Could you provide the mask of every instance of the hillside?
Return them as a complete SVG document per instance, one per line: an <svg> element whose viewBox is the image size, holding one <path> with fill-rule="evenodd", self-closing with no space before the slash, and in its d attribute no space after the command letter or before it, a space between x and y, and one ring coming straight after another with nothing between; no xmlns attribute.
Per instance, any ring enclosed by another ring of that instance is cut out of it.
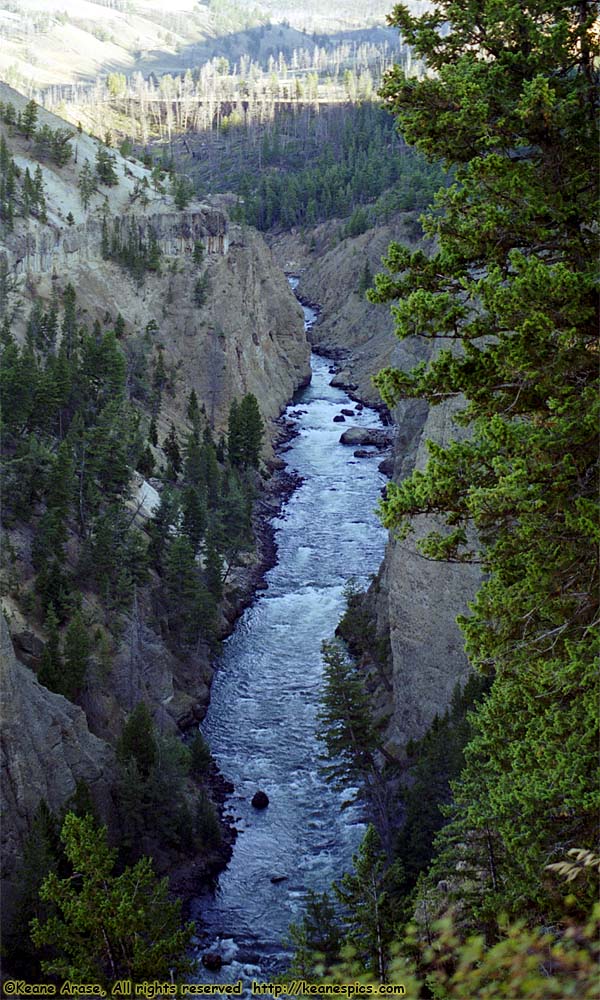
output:
<svg viewBox="0 0 600 1000"><path fill-rule="evenodd" d="M276 508L279 481L271 478L273 445L282 432L274 422L310 370L301 309L260 236L231 224L220 205L189 201L178 209L166 177L161 184L151 172L38 108L30 128L23 123L32 106L12 89L1 86L2 177L0 266L2 295L3 487L2 601L21 665L10 674L11 702L31 705L33 742L12 724L4 732L7 794L19 796L19 808L3 824L3 877L14 885L19 857L41 795L57 810L83 778L96 798L93 776L102 771L104 803L100 810L115 831L124 827L113 747L136 704L143 700L163 735L194 724L205 713L215 648L258 579L270 551L259 520L252 521L252 502L262 494L264 510ZM223 456L223 434L231 430L231 410L243 398L255 402L253 451L235 466ZM190 851L178 841L174 849L155 830L142 835L163 870ZM56 754L69 756L75 778L53 771L55 756L40 754L36 732L52 731ZM25 453L31 463L31 493L25 492L18 472ZM191 516L191 543L168 525ZM12 891L6 891L2 916L10 919ZM25 800L16 789L23 779L31 788ZM106 784L114 803L107 809ZM177 590L186 573L186 590Z"/></svg>

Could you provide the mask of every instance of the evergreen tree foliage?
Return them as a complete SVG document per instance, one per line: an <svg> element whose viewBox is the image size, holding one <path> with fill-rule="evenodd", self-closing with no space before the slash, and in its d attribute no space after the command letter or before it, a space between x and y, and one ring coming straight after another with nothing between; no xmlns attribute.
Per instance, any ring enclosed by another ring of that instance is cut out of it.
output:
<svg viewBox="0 0 600 1000"><path fill-rule="evenodd" d="M122 762L135 761L139 773L142 778L147 778L156 764L158 752L154 730L154 725L146 703L140 702L131 714L125 724L117 745L117 757Z"/></svg>
<svg viewBox="0 0 600 1000"><path fill-rule="evenodd" d="M78 186L80 197L84 210L88 210L92 195L97 191L96 181L90 165L89 160L86 159L80 171L78 181Z"/></svg>
<svg viewBox="0 0 600 1000"><path fill-rule="evenodd" d="M353 872L345 874L339 883L334 884L335 894L345 909L347 920L347 941L355 949L366 969L374 973L380 983L387 982L387 973L394 928L394 890L399 877L399 863L388 867L376 829L371 825L367 830L358 852L353 859Z"/></svg>
<svg viewBox="0 0 600 1000"><path fill-rule="evenodd" d="M193 296L195 306L202 307L206 303L210 286L209 282L208 271L204 270L202 274L198 276L194 284L194 291Z"/></svg>
<svg viewBox="0 0 600 1000"><path fill-rule="evenodd" d="M20 131L22 131L26 138L31 138L35 130L38 117L38 106L34 100L30 100L27 104L21 115L20 122Z"/></svg>
<svg viewBox="0 0 600 1000"><path fill-rule="evenodd" d="M172 186L172 191L176 207L181 210L185 209L194 196L194 186L192 182L189 178L182 176L175 176Z"/></svg>
<svg viewBox="0 0 600 1000"><path fill-rule="evenodd" d="M495 680L476 717L465 770L455 790L456 813L447 833L455 844L477 841L490 859L490 845L496 842L491 878L478 884L490 910L546 915L553 909L540 877L544 864L573 843L590 848L595 841L598 804L595 753L597 614L597 569L593 541L597 537L598 443L596 227L593 188L597 107L597 3L528 3L506 7L501 18L494 2L464 4L441 0L419 18L398 5L391 19L432 71L422 82L393 70L384 88L384 97L406 139L427 155L457 166L454 180L423 224L437 247L431 256L393 243L370 300L393 303L398 335L454 342L461 350L444 349L409 373L386 368L377 381L389 407L402 397L422 397L434 405L461 395L466 401L457 420L471 430L468 440L431 445L428 468L389 488L382 506L384 525L406 534L412 517L441 513L448 528L429 535L419 546L427 557L481 562L486 578L462 626L471 662ZM476 527L478 543L469 539L467 525Z"/></svg>
<svg viewBox="0 0 600 1000"><path fill-rule="evenodd" d="M47 634L47 638L42 655L38 676L41 684L53 691L61 692L63 684L63 662L60 650L59 623L53 604L49 604L44 623Z"/></svg>
<svg viewBox="0 0 600 1000"><path fill-rule="evenodd" d="M202 241L196 240L194 243L192 258L194 265L199 266L202 264L204 257L204 245Z"/></svg>
<svg viewBox="0 0 600 1000"><path fill-rule="evenodd" d="M193 644L203 630L206 635L212 631L213 601L202 579L191 544L186 537L180 536L171 540L166 551L164 583L166 603L170 630L182 644Z"/></svg>
<svg viewBox="0 0 600 1000"><path fill-rule="evenodd" d="M222 838L220 826L214 805L206 793L202 791L199 796L196 804L195 833L199 847L205 850L212 850L220 846Z"/></svg>
<svg viewBox="0 0 600 1000"><path fill-rule="evenodd" d="M212 758L208 744L201 732L198 731L189 746L190 754L190 773L195 777L200 779L204 777L211 766Z"/></svg>
<svg viewBox="0 0 600 1000"><path fill-rule="evenodd" d="M464 749L472 734L468 713L480 702L490 683L486 678L474 674L467 681L463 689L456 687L450 707L441 717L436 715L428 730L420 740L408 743L406 750L409 756L408 767L404 773L401 794L403 820L396 839L395 853L401 862L405 876L405 889L413 889L420 873L426 870L433 856L435 834L448 822L445 814L452 798L450 784L458 778L464 765Z"/></svg>
<svg viewBox="0 0 600 1000"><path fill-rule="evenodd" d="M234 213L237 219L264 231L277 227L286 228L310 225L332 218L349 218L340 235L357 235L397 211L419 211L427 206L444 180L444 171L439 163L428 163L420 153L407 147L395 132L393 122L375 102L364 101L353 105L322 106L318 116L307 115L307 109L279 111L260 145L250 130L243 156L231 155L221 160L217 177L213 171L210 178L211 188L238 192L240 199ZM190 170L203 179L208 166L197 158L188 164ZM287 132L285 142L281 142L282 132Z"/></svg>
<svg viewBox="0 0 600 1000"><path fill-rule="evenodd" d="M325 747L323 769L327 779L343 787L359 784L365 781L367 775L375 769L375 755L380 743L373 723L368 696L360 673L356 665L344 652L340 644L333 642L323 642L322 653L324 664L324 690L318 719L320 728L319 736Z"/></svg>
<svg viewBox="0 0 600 1000"><path fill-rule="evenodd" d="M45 879L40 892L42 901L56 905L58 913L44 920L35 917L32 923L32 938L37 947L49 946L55 956L41 962L44 974L79 982L97 982L107 986L121 976L136 981L158 979L168 981L171 968L179 975L190 970L190 962L186 956L193 925L181 926L180 903L169 901L167 880L157 881L148 858L141 859L134 867L115 875L116 851L108 847L105 828L97 828L90 816L79 818L69 812L60 831L67 859L77 877L60 878L52 871Z"/></svg>
<svg viewBox="0 0 600 1000"><path fill-rule="evenodd" d="M99 144L97 148L96 157L96 174L100 183L106 186L111 187L118 185L118 176L116 170L116 158L113 154L109 153L105 145Z"/></svg>
<svg viewBox="0 0 600 1000"><path fill-rule="evenodd" d="M182 458L177 437L177 431L172 423L167 437L163 443L163 450L168 460L174 478L176 478L182 467Z"/></svg>
<svg viewBox="0 0 600 1000"><path fill-rule="evenodd" d="M257 468L259 464L264 431L264 425L255 395L250 393L243 397L239 403L235 398L230 407L228 423L228 455L231 465L243 468Z"/></svg>
<svg viewBox="0 0 600 1000"><path fill-rule="evenodd" d="M101 252L104 259L113 260L129 273L139 285L143 283L146 271L160 273L162 252L153 228L149 225L146 237L141 228L134 220L114 217L111 228L105 215L102 226Z"/></svg>
<svg viewBox="0 0 600 1000"><path fill-rule="evenodd" d="M60 872L62 867L62 849L60 841L60 824L44 799L41 799L33 817L30 829L23 848L22 861L17 881L18 891L14 918L3 945L11 957L11 967L17 974L30 975L34 972L40 973L40 955L33 946L29 932L31 919L46 920L53 908L41 900L39 894L41 885L51 872Z"/></svg>
<svg viewBox="0 0 600 1000"><path fill-rule="evenodd" d="M289 927L290 942L294 949L294 956L288 971L289 976L297 976L314 981L317 967L330 968L339 958L342 945L342 931L338 914L331 898L326 892L319 894L310 889L306 895L304 912L300 921L291 923Z"/></svg>

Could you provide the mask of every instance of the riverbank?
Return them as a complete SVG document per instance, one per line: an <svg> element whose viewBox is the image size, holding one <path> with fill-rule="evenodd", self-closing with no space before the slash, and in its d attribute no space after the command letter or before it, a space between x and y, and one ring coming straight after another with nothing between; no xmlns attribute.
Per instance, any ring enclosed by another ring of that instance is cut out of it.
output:
<svg viewBox="0 0 600 1000"><path fill-rule="evenodd" d="M201 728L223 773L233 782L234 790L226 803L238 835L231 861L219 880L219 893L205 892L193 905L192 914L201 929L202 951L218 951L228 963L227 978L235 979L253 966L258 977L281 964L288 924L298 913L307 888L319 888L350 863L360 835L360 811L340 810L339 794L326 784L318 767L319 747L316 718L322 690L321 642L333 635L344 606L344 589L349 575L366 584L379 565L386 537L373 512L383 482L376 453L357 460L352 449L341 444L338 416L353 405L342 389L331 386L331 364L315 355L312 384L295 399L283 419L292 436L283 446L287 470L298 482L278 516L268 522L275 535L276 560L255 598L238 621L232 635L224 644L223 657L213 680L210 707ZM351 422L368 429L382 427L376 413L355 404ZM269 808L258 812L251 804L256 790L267 791Z"/></svg>

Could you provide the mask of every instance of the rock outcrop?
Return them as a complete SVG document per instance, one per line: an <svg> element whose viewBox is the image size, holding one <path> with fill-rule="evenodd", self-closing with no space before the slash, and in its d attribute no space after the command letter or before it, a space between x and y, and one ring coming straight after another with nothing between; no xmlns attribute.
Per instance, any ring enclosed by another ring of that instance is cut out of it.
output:
<svg viewBox="0 0 600 1000"><path fill-rule="evenodd" d="M372 606L379 634L389 636L392 665L393 707L388 734L394 746L403 746L407 740L420 737L436 715L444 711L450 703L455 686L464 683L471 668L464 652L463 638L456 621L457 616L468 612L468 602L474 595L480 581L480 567L432 561L422 556L417 547L419 540L440 524L432 518L417 518L414 533L402 541L390 536L378 578L372 586ZM428 456L426 442L432 440L444 444L459 436L459 430L451 419L456 406L443 404L430 410L409 451L405 451L406 443L400 436L396 441L394 478L403 478L415 468L424 470Z"/></svg>
<svg viewBox="0 0 600 1000"><path fill-rule="evenodd" d="M42 798L57 813L74 792L78 781L83 780L88 785L101 818L108 822L112 817L111 782L113 778L114 754L111 748L89 731L84 712L59 694L51 693L39 683L34 673L16 659L5 618L0 613L0 743L2 818L0 829L0 863L2 875L2 923L5 927L10 921L17 883L19 861L32 819Z"/></svg>

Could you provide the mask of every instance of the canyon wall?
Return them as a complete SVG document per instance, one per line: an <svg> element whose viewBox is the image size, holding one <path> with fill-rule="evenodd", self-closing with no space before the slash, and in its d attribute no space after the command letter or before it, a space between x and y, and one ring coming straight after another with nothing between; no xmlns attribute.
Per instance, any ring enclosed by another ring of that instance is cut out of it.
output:
<svg viewBox="0 0 600 1000"><path fill-rule="evenodd" d="M113 808L110 793L114 764L114 753L107 743L93 735L89 730L84 712L61 695L50 692L38 682L33 672L16 659L5 617L0 612L0 792L2 804L2 822L0 826L0 867L2 875L2 926L10 923L19 875L19 865L23 844L29 832L31 821L42 799L57 813L76 790L77 781L84 780L88 786L102 821L111 821Z"/></svg>
<svg viewBox="0 0 600 1000"><path fill-rule="evenodd" d="M109 188L99 184L85 207L77 187L86 161L93 171L99 141L73 132L74 157L64 167L42 162L46 219L16 215L13 232L5 233L0 249L4 285L2 307L17 341L23 342L32 303L61 305L64 289L71 283L77 294L77 321L91 332L96 322L104 332L121 316L126 324L121 342L131 379L142 377L150 387L156 359L162 352L167 380L157 425L159 444L174 426L182 446L190 428L186 407L193 389L218 438L226 430L230 402L250 392L256 396L266 429L263 457L269 463L281 428L274 423L295 392L310 376L310 348L304 330L302 310L259 233L231 225L221 205L193 202L184 210L176 210L167 180L158 185L148 169L112 150L119 183ZM22 847L41 799L59 811L81 778L90 785L104 819L111 819L108 789L113 778L113 745L129 712L142 700L149 706L160 729L192 726L205 713L212 670L208 646L200 641L191 654L175 654L160 631L148 588L139 587L133 606L113 630L109 619L101 625L111 644L109 663L92 656L77 706L41 686L36 678L46 637L38 615L25 612L21 596L32 589L35 573L32 561L33 528L9 525L4 537L3 604L9 625L3 624L2 803L3 904L11 899ZM102 255L103 231L112 234L116 224L125 235L130 227L146 242L152 236L161 251L159 267L136 280L125 268ZM19 170L34 174L37 164L33 141L0 125ZM22 111L26 99L0 84L0 97ZM245 554L242 572L249 581L262 554ZM38 121L56 130L66 124L41 109ZM77 538L68 539L67 558L75 567L78 553ZM84 598L93 615L96 603L93 593ZM199 277L204 281L203 296L196 295ZM139 482L132 489L132 518ZM21 661L14 659L11 633Z"/></svg>

